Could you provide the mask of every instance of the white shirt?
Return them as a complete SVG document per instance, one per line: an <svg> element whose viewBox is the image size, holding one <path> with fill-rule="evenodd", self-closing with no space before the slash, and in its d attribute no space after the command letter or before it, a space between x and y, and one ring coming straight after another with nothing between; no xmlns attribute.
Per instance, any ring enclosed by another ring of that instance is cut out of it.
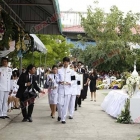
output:
<svg viewBox="0 0 140 140"><path fill-rule="evenodd" d="M37 75L40 75L41 74L40 67L38 67L37 70Z"/></svg>
<svg viewBox="0 0 140 140"><path fill-rule="evenodd" d="M37 69L37 75L41 75L41 73L44 73L44 69L43 69L39 67Z"/></svg>
<svg viewBox="0 0 140 140"><path fill-rule="evenodd" d="M0 67L0 91L8 91L12 90L11 87L11 83L12 69L8 67Z"/></svg>
<svg viewBox="0 0 140 140"><path fill-rule="evenodd" d="M78 68L78 72L81 73L81 68Z"/></svg>
<svg viewBox="0 0 140 140"><path fill-rule="evenodd" d="M12 88L13 92L17 92L19 87L19 85L17 85L17 83L18 79L14 79L12 80L11 81L11 87L12 85L11 90Z"/></svg>
<svg viewBox="0 0 140 140"><path fill-rule="evenodd" d="M80 95L81 91L81 85L82 84L78 85L78 81L80 81L80 78L78 74L76 73L78 72L74 72L75 78L75 80L73 82L72 89L72 93L70 94L75 95Z"/></svg>
<svg viewBox="0 0 140 140"><path fill-rule="evenodd" d="M53 91L53 93L57 93L58 89L58 82L57 84L58 75L56 74L49 74L47 77L47 81L48 83L50 78L54 84L54 87L56 87ZM49 88L50 88L50 87L49 86Z"/></svg>

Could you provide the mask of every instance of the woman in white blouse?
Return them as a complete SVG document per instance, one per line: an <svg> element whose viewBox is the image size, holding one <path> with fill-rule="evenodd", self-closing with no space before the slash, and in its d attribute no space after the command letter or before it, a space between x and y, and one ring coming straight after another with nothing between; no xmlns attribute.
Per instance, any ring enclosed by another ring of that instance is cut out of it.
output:
<svg viewBox="0 0 140 140"><path fill-rule="evenodd" d="M51 110L51 114L52 118L56 118L55 117L56 108L58 95L58 91L57 76L58 78L57 71L58 69L56 65L55 64L52 68L52 72L47 76L47 85L49 86L48 89L48 98Z"/></svg>

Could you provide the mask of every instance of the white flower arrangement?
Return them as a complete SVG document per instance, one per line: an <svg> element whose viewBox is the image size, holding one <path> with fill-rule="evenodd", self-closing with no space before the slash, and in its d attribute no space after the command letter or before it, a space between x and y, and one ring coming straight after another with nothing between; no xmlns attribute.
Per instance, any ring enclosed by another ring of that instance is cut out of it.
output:
<svg viewBox="0 0 140 140"><path fill-rule="evenodd" d="M126 83L128 87L129 90L128 91L130 97L133 95L137 84L138 86L140 83L140 77L139 76L135 76L131 75L131 76L127 78Z"/></svg>
<svg viewBox="0 0 140 140"><path fill-rule="evenodd" d="M140 81L140 80L139 76L132 76L128 77L128 79L126 80L126 84L129 85L135 85L133 84L139 85Z"/></svg>

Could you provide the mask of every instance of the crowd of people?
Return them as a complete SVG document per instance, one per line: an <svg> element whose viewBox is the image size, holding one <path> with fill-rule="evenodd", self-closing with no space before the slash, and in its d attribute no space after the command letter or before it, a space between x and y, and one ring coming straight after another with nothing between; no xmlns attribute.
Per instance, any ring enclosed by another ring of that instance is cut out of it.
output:
<svg viewBox="0 0 140 140"><path fill-rule="evenodd" d="M19 69L12 69L8 67L8 58L2 58L1 61L2 67L0 67L0 118L4 119L9 117L6 112L11 112L12 109L21 109L23 117L22 123L27 121L32 122L32 116L34 105L35 98L39 95L36 92L46 94L42 89L47 89L48 98L50 106L51 113L51 117L54 119L56 115L56 111L58 112L58 116L57 120L65 124L66 122L66 118L69 111L69 119L73 119L74 111L78 110L78 105L80 108L82 103L87 97L88 86L90 88L91 96L91 101L96 101L96 81L98 77L96 72L90 72L82 66L82 62L75 63L71 63L69 57L64 57L62 64L56 65L46 70L42 67L35 68L31 63L26 70L24 68L22 72L19 76ZM92 98L94 94L94 99Z"/></svg>
<svg viewBox="0 0 140 140"><path fill-rule="evenodd" d="M58 66L54 65L51 70L47 70L46 77L45 87L44 88L48 89L48 97L51 110L51 114L52 118L55 118L56 109L58 112L58 116L57 120L62 122L64 124L66 123L66 119L68 112L69 114L69 119L73 119L74 111L75 109L75 112L78 108L78 106L81 107L82 101L83 101L87 98L87 94L89 82L90 80L90 90L92 94L91 99L92 102L93 100L93 92L96 93L96 82L97 76L95 73L89 74L86 68L82 67L82 63L81 62L75 63L70 63L70 59L67 57L66 56L63 60L63 64L61 64ZM94 95L95 99L94 101L96 101L96 95L95 97Z"/></svg>

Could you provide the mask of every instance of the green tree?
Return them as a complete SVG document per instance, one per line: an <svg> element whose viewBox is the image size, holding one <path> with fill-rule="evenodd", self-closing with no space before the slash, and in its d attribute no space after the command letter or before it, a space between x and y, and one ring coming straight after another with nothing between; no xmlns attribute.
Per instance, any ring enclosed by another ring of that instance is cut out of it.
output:
<svg viewBox="0 0 140 140"><path fill-rule="evenodd" d="M87 49L84 54L84 57L85 63L89 63L90 67L94 66L93 65L93 62L99 60L104 59L97 67L98 69L102 69L107 70L112 69L123 69L132 67L132 65L135 59L136 59L135 55L132 55L132 51L130 49L130 43L136 44L136 43L140 44L139 26L137 24L140 20L140 14L138 13L132 13L130 10L126 15L115 6L112 6L109 13L105 13L102 9L97 7L94 9L90 6L87 10L87 17L82 17L82 15L81 14L82 21L82 25L88 38L93 39L94 39L96 43L96 47L91 46L87 48ZM116 51L114 50L119 50L118 54L114 55L113 51ZM78 37L81 38L82 40L82 37ZM117 64L117 68L116 67Z"/></svg>
<svg viewBox="0 0 140 140"><path fill-rule="evenodd" d="M83 57L82 59L83 54L83 50L81 48L75 47L72 49L71 50L71 54L75 59L75 60L79 61L83 61Z"/></svg>
<svg viewBox="0 0 140 140"><path fill-rule="evenodd" d="M47 50L46 59L47 60L46 62L47 66L52 66L54 64L59 63L57 62L62 61L63 57L71 55L70 54L70 49L73 48L73 44L67 44L66 40L63 36L59 35L37 35L43 43L45 46ZM37 66L40 66L40 54L41 56L41 65L44 65L45 67L45 54L38 52L27 52L23 54L23 67L26 67L28 64L33 63ZM10 53L9 57L12 58L12 64L16 65L14 66L19 66L19 61L17 57L17 51Z"/></svg>

